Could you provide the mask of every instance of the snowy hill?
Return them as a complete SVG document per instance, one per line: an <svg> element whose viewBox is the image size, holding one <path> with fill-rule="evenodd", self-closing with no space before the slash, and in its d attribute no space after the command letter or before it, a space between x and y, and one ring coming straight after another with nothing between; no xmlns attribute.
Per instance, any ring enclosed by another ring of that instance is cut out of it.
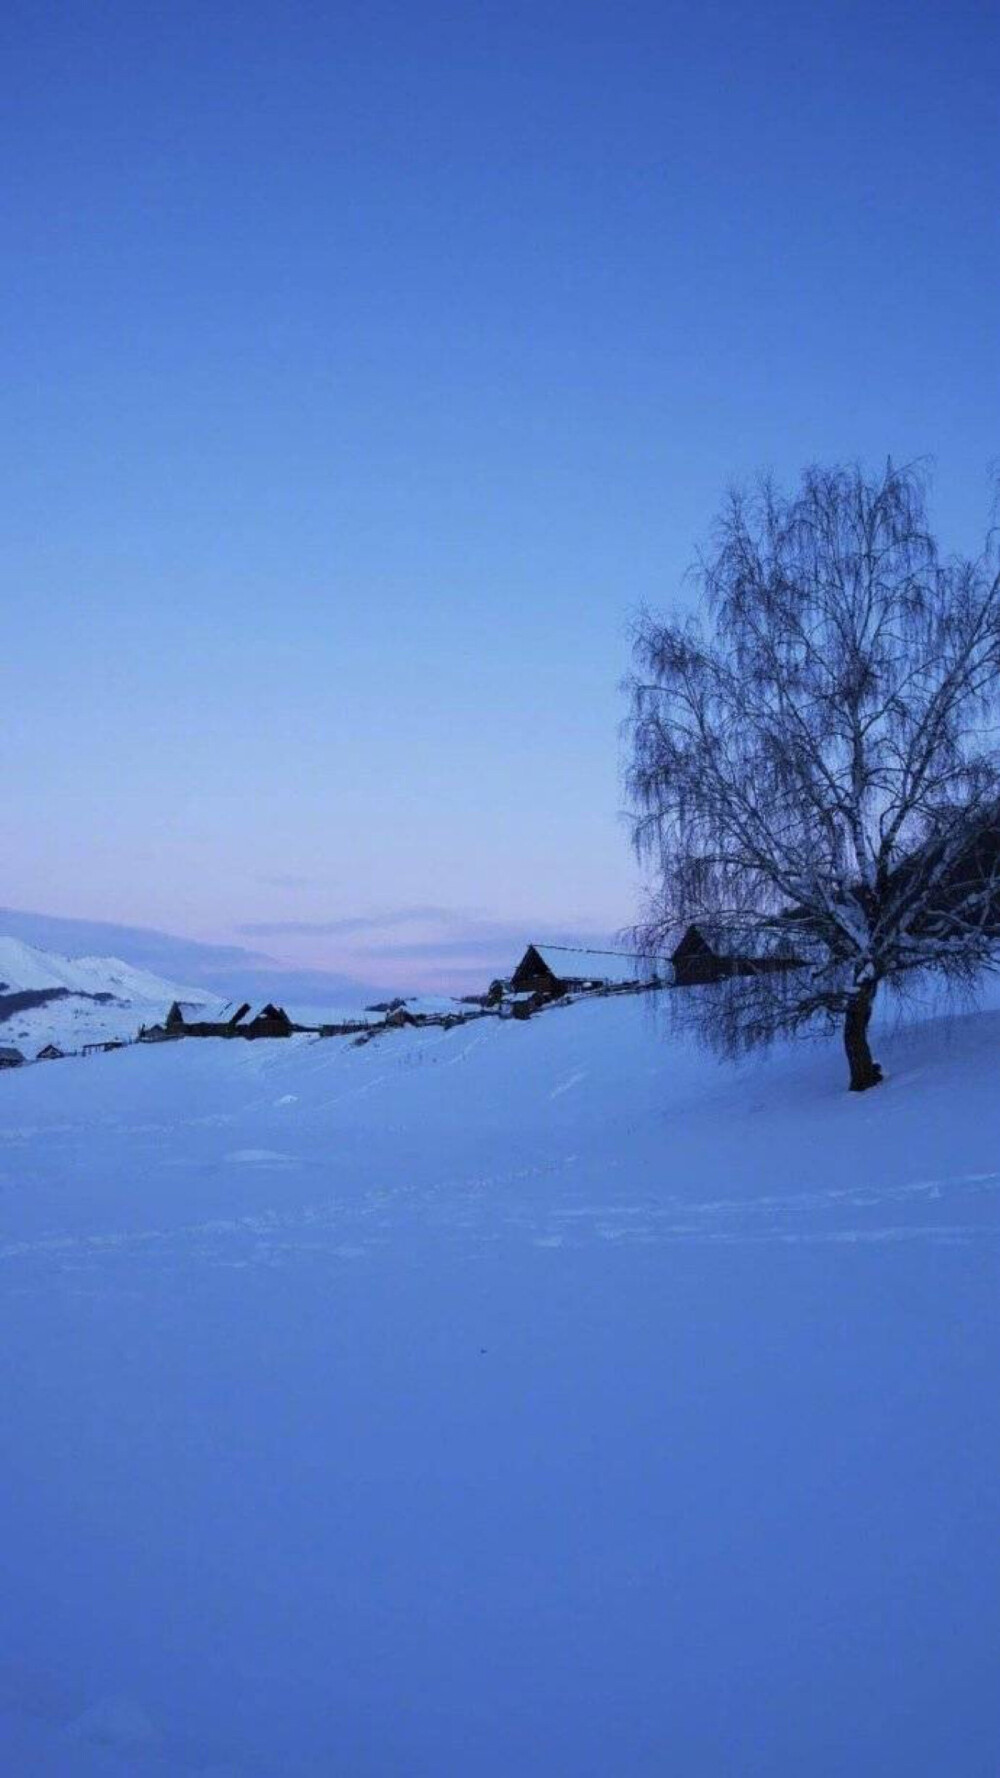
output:
<svg viewBox="0 0 1000 1778"><path fill-rule="evenodd" d="M77 994L112 993L122 998L130 997L141 1000L154 998L171 986L149 972L129 965L118 959L105 957L66 957L38 949L11 937L0 937L0 993L61 988Z"/></svg>
<svg viewBox="0 0 1000 1778"><path fill-rule="evenodd" d="M173 999L192 1006L206 1005L210 999L202 990L184 988L115 958L93 957L70 958L44 951L13 938L0 936L0 1042L17 1046L29 1057L48 1042L74 1051L89 1043L133 1037L141 1024L161 1020Z"/></svg>
<svg viewBox="0 0 1000 1778"><path fill-rule="evenodd" d="M1000 1713L993 1675L1000 1637L996 1462L1000 1392L1000 1014L985 1012L882 1035L887 1085L861 1099L845 1093L837 1049L792 1046L736 1069L722 1068L661 1026L666 996L589 1001L531 1019L381 1034L359 1049L346 1040L164 1045L0 1077L4 1426L14 1429L0 1471L7 1665L0 1661L0 1768L44 1778L391 1778L802 1778L883 1778L889 1773L994 1778Z"/></svg>

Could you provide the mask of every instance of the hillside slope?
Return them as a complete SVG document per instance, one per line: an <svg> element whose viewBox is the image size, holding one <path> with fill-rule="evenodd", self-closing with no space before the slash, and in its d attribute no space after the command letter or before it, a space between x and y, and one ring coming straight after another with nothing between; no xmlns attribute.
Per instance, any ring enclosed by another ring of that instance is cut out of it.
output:
<svg viewBox="0 0 1000 1778"><path fill-rule="evenodd" d="M360 1050L342 1041L142 1048L0 1079L4 1375L0 1410L18 1434L0 1477L4 1557L0 1746L7 1768L77 1778L140 1774L384 1778L717 1778L883 1778L888 1771L993 1778L1000 1714L992 1679L1000 1638L997 1480L1000 1015L930 1021L882 1042L888 1085L859 1100L843 1092L839 1054L803 1047L730 1071L666 1032L650 1010L669 997L583 1003L530 1021L381 1036Z"/></svg>

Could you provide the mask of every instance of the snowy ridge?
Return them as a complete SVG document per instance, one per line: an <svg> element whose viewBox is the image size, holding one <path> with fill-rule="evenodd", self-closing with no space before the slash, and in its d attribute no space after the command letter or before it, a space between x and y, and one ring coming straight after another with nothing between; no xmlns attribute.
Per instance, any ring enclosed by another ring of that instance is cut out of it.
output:
<svg viewBox="0 0 1000 1778"><path fill-rule="evenodd" d="M36 948L14 938L0 936L0 993L31 991L62 988L77 994L111 993L117 998L159 1002L165 993L200 1004L210 998L203 991L179 987L149 972L112 957L87 957L71 958Z"/></svg>
<svg viewBox="0 0 1000 1778"><path fill-rule="evenodd" d="M114 957L71 958L36 948L12 937L0 937L0 1041L19 1047L29 1058L46 1043L74 1051L89 1043L133 1038L142 1024L162 1019L173 999L191 1007L215 1006L216 997L194 988L186 988ZM24 1005L18 997L38 996L36 1003Z"/></svg>

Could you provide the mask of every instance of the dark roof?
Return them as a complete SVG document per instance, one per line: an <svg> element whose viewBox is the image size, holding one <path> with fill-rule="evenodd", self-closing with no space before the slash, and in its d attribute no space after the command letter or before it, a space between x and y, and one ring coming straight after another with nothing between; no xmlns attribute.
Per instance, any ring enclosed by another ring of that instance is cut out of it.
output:
<svg viewBox="0 0 1000 1778"><path fill-rule="evenodd" d="M772 929L761 931L756 929L715 925L708 921L694 921L687 928L671 956L689 954L696 951L709 952L716 957L749 961L762 960L791 949L790 943Z"/></svg>
<svg viewBox="0 0 1000 1778"><path fill-rule="evenodd" d="M566 982L594 981L611 985L654 980L661 968L666 973L670 961L667 957L651 958L624 951L586 949L542 943L528 945L515 974L538 968L557 981Z"/></svg>
<svg viewBox="0 0 1000 1778"><path fill-rule="evenodd" d="M970 825L968 839L944 874L933 887L924 888L928 877L939 867L947 839L934 837L903 861L893 874L891 887L904 898L911 884L916 903L914 930L946 938L949 928L964 912L974 921L981 917L983 931L990 937L1000 936L1000 822L991 820Z"/></svg>

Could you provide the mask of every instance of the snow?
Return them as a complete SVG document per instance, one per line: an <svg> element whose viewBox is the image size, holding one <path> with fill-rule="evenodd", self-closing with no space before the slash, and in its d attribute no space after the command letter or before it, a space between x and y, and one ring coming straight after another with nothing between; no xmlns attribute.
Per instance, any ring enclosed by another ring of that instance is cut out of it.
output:
<svg viewBox="0 0 1000 1778"><path fill-rule="evenodd" d="M196 989L179 988L148 971L135 967L115 958L101 957L70 958L38 949L11 937L0 937L0 993L61 987L78 994L110 993L140 1001L159 1000L165 991L199 1003L210 997Z"/></svg>
<svg viewBox="0 0 1000 1778"><path fill-rule="evenodd" d="M0 1468L0 1770L45 1778L611 1778L834 1778L929 1773L994 1778L1000 1710L994 1679L1000 1636L998 1501L1000 1013L926 1019L881 1037L887 1085L861 1098L845 1093L838 1050L793 1045L738 1068L721 1068L664 1026L667 994L578 1001L530 1019L381 1033L360 1049L346 1039L146 1046L0 1075L0 1161L4 1463Z"/></svg>
<svg viewBox="0 0 1000 1778"><path fill-rule="evenodd" d="M186 988L115 958L88 957L70 958L35 948L11 937L0 937L0 1013L5 1013L4 997L25 992L64 991L64 997L14 1012L0 1019L0 1036L22 1050L29 1059L49 1042L65 1050L81 1050L85 1044L133 1038L141 1025L162 1021L174 1000L206 1011L216 1004L216 997L196 988ZM103 1004L93 999L97 995L111 995L111 1001Z"/></svg>

